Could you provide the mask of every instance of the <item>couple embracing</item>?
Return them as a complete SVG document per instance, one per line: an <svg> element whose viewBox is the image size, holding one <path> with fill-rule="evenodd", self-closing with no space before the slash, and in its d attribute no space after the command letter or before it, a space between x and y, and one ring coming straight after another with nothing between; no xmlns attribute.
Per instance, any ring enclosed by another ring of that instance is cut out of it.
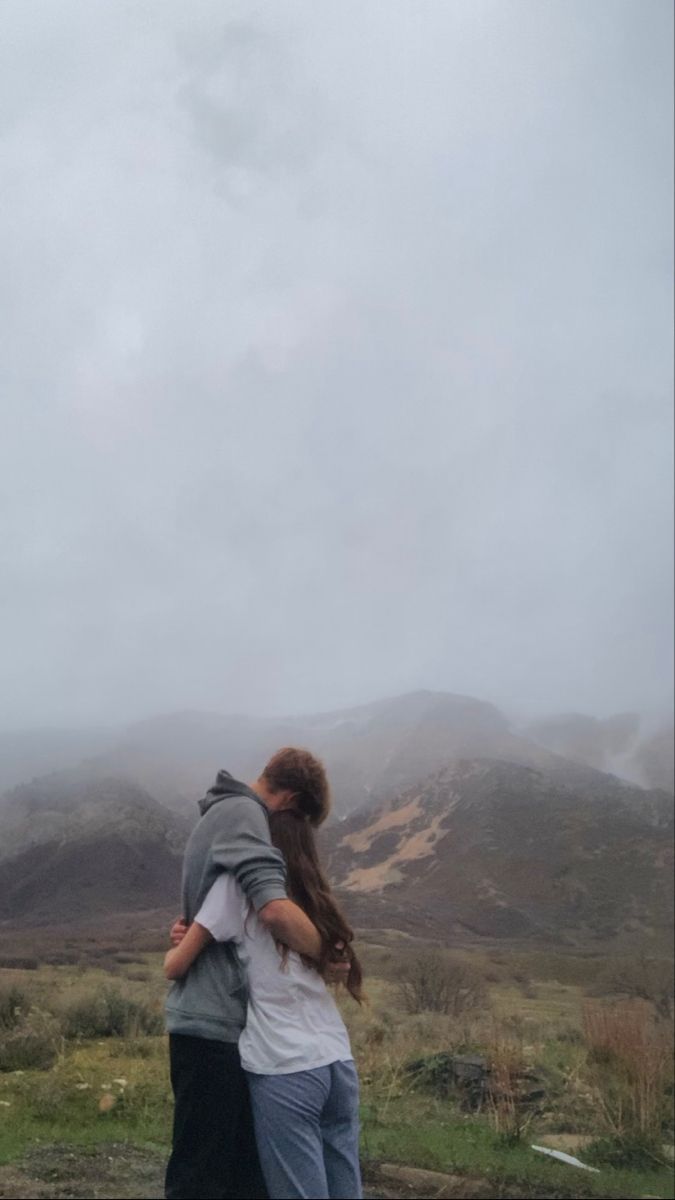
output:
<svg viewBox="0 0 675 1200"><path fill-rule="evenodd" d="M307 751L287 747L273 756L254 785L240 783L223 770L200 805L201 817L187 844L183 871L183 918L171 929L172 948L165 957L165 974L173 981L166 1007L175 1108L172 1151L166 1173L167 1200L227 1200L231 1198L360 1198L361 1190L358 1155L358 1082L347 1033L327 982L342 983L356 1000L361 1001L361 969L351 944L353 936L332 895L318 858L313 831L329 814L329 789L323 765Z"/></svg>

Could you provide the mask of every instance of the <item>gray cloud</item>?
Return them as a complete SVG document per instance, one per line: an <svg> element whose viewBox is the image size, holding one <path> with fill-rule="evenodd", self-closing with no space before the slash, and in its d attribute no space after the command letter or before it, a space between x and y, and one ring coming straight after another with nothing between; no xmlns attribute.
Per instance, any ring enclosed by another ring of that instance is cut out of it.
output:
<svg viewBox="0 0 675 1200"><path fill-rule="evenodd" d="M0 480L5 724L116 719L179 707L280 711L329 707L423 685L468 692L526 709L660 707L669 701L672 663L671 366L672 8L666 1L456 0L451 6L372 0L368 5L119 3L4 1L0 83L3 422Z"/></svg>

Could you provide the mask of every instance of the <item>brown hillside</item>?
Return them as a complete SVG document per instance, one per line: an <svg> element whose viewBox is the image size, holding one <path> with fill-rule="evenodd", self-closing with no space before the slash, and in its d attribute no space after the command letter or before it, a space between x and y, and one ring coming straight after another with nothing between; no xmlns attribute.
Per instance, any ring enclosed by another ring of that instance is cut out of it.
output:
<svg viewBox="0 0 675 1200"><path fill-rule="evenodd" d="M331 874L362 924L371 910L374 924L401 926L401 913L406 913L406 928L430 926L445 933L502 938L534 937L582 944L632 936L644 939L664 939L672 923L672 801L662 792L646 792L588 768L559 768L553 772L511 763L462 759L372 811L356 814L327 836Z"/></svg>

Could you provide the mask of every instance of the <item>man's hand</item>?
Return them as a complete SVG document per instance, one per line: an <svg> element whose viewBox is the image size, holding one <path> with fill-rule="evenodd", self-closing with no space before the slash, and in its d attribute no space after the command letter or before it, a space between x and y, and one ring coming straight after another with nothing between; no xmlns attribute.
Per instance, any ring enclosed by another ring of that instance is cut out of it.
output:
<svg viewBox="0 0 675 1200"><path fill-rule="evenodd" d="M188 930L188 924L182 916L177 918L170 930L170 940L173 947L180 945Z"/></svg>

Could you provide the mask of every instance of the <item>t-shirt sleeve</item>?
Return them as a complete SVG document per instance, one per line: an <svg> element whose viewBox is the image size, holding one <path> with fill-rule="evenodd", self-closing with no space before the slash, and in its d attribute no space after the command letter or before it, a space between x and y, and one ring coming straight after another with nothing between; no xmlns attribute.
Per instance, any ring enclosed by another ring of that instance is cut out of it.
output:
<svg viewBox="0 0 675 1200"><path fill-rule="evenodd" d="M208 892L203 903L194 920L207 929L215 940L221 942L242 940L247 909L248 905L241 889L233 876L227 873L221 873Z"/></svg>

